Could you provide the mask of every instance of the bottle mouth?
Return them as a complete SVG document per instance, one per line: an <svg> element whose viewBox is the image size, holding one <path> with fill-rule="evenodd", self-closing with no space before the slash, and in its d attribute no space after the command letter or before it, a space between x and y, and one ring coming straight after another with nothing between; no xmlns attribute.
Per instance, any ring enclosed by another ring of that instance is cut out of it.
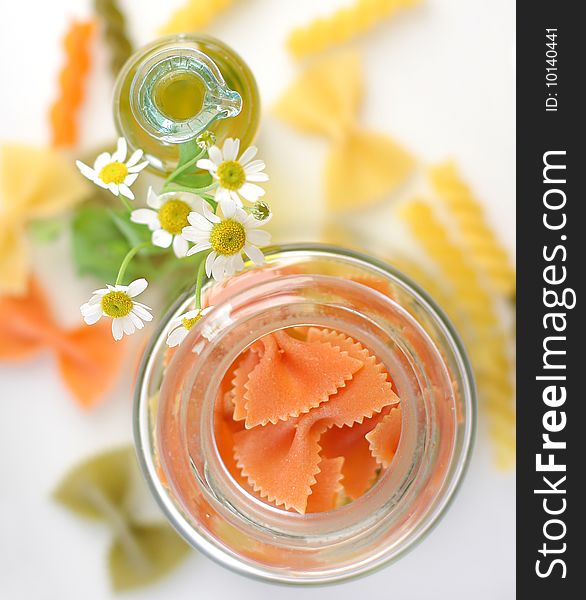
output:
<svg viewBox="0 0 586 600"><path fill-rule="evenodd" d="M353 259L331 249L275 250L265 270L274 269L273 277L261 283L239 289L223 301L216 303L204 322L196 324L176 354L164 378L159 401L156 441L167 483L164 487L153 473L150 452L145 455L140 448L153 443L152 427L142 409L137 437L139 453L156 496L175 526L191 543L225 565L240 572L270 580L297 583L322 583L342 580L370 570L398 556L424 534L444 509L464 470L473 428L473 390L465 357L433 308L427 306L422 319L413 318L413 307L423 298L402 279L387 271L382 274L396 288L393 299L361 282L338 277L335 264L358 266L363 274L380 276L381 272L355 255ZM341 331L367 346L385 365L396 385L403 409L403 432L392 466L369 491L349 504L327 513L298 514L270 506L246 491L233 479L220 457L213 433L214 405L220 380L241 351L268 332L297 325L311 325ZM291 273L288 266L312 254L325 266L318 274ZM162 435L168 426L176 427L178 446L169 445ZM184 470L178 473L171 464L179 449L184 452ZM148 361L143 367L137 403L145 403L145 371ZM186 423L197 423L197 436L186 429ZM437 332L440 342L428 333L432 326L439 327ZM457 399L463 401L463 412L458 416ZM187 298L173 312L184 311ZM464 428L457 426L464 414Z"/></svg>
<svg viewBox="0 0 586 600"><path fill-rule="evenodd" d="M134 118L146 132L157 139L170 144L177 144L191 141L217 120L236 117L242 111L242 99L239 93L229 88L216 64L205 54L194 48L171 46L154 53L135 74L130 88L131 108Z"/></svg>

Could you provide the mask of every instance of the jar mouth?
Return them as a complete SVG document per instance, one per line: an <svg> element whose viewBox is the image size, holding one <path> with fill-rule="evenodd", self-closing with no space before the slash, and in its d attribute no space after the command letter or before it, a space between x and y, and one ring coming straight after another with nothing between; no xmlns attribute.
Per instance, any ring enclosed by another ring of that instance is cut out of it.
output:
<svg viewBox="0 0 586 600"><path fill-rule="evenodd" d="M250 296L252 287L245 287L216 306L206 317L207 333L203 323L194 327L172 360L161 391L162 407L172 395L175 413L180 410L182 422L200 422L197 439L182 438L189 455L189 468L209 514L223 524L265 546L295 554L287 568L280 568L245 553L241 555L197 516L180 498L189 495L173 477L172 469L166 471L167 487L161 483L154 451L160 434L154 433L148 406L157 355L164 351L166 323L160 328L142 362L136 394L134 425L139 462L155 496L166 515L186 540L219 562L239 572L267 580L314 584L336 581L363 574L398 557L426 533L446 509L466 469L474 430L475 395L471 372L463 348L449 321L422 290L388 265L351 251L320 245L291 245L267 251L267 268L288 266L310 258L328 263L335 273L325 275L288 274L254 286L254 302ZM260 337L275 330L298 325L312 325L340 331L362 343L380 359L392 375L404 408L402 437L391 467L369 491L348 505L326 513L297 514L273 507L247 492L234 480L220 457L213 435L213 404L221 378L241 351ZM380 276L403 295L398 302L358 281L341 279L335 272L334 262ZM408 309L410 303L422 310L442 340L441 349ZM457 426L456 398L448 395L456 379L463 422ZM186 295L169 311L172 316L182 311L190 300ZM350 546L369 545L370 555L359 557ZM160 408L159 427L165 418L164 408ZM163 470L168 453L162 445ZM386 546L381 531L390 537ZM190 404L187 395L199 399ZM327 292L327 301L319 297ZM314 551L313 561L306 559Z"/></svg>

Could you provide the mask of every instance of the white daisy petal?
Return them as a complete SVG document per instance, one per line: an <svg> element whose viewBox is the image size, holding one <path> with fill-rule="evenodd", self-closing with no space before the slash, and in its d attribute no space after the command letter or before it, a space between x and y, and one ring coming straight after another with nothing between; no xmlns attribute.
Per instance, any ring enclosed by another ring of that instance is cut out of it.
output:
<svg viewBox="0 0 586 600"><path fill-rule="evenodd" d="M149 162L150 161L144 161L132 167L128 167L128 172L131 173L136 173L141 171L148 166Z"/></svg>
<svg viewBox="0 0 586 600"><path fill-rule="evenodd" d="M152 243L158 247L167 248L171 245L173 239L173 235L167 231L162 229L157 229L159 230L154 231L152 235Z"/></svg>
<svg viewBox="0 0 586 600"><path fill-rule="evenodd" d="M217 170L217 166L209 159L199 159L196 163L196 165L199 169L206 170L211 172L215 172Z"/></svg>
<svg viewBox="0 0 586 600"><path fill-rule="evenodd" d="M238 208L236 204L230 199L226 198L222 198L220 202L220 207L225 218L229 219L234 217Z"/></svg>
<svg viewBox="0 0 586 600"><path fill-rule="evenodd" d="M147 193L147 205L153 209L157 210L161 207L163 203L152 187L153 186L149 186Z"/></svg>
<svg viewBox="0 0 586 600"><path fill-rule="evenodd" d="M146 307L142 306L137 303L134 303L132 311L137 316L144 321L150 322L153 319L153 315L148 311Z"/></svg>
<svg viewBox="0 0 586 600"><path fill-rule="evenodd" d="M169 347L175 347L181 344L187 335L189 331L184 327L178 327L169 333L168 337L166 342Z"/></svg>
<svg viewBox="0 0 586 600"><path fill-rule="evenodd" d="M142 293L147 288L148 284L147 279L141 278L130 283L126 291L127 294L132 298Z"/></svg>
<svg viewBox="0 0 586 600"><path fill-rule="evenodd" d="M88 325L92 325L99 321L103 314L101 310L91 314L85 315L83 318L84 322Z"/></svg>
<svg viewBox="0 0 586 600"><path fill-rule="evenodd" d="M244 183L239 190L240 195L247 200L251 202L255 202L261 197L265 195L265 190L259 186L252 183Z"/></svg>
<svg viewBox="0 0 586 600"><path fill-rule="evenodd" d="M222 151L223 151L223 157L224 161L234 161L237 159L239 147L239 139L227 138L224 143Z"/></svg>
<svg viewBox="0 0 586 600"><path fill-rule="evenodd" d="M135 198L134 194L130 189L125 183L123 183L119 185L119 193L131 200L134 200Z"/></svg>
<svg viewBox="0 0 586 600"><path fill-rule="evenodd" d="M121 318L120 321L121 321L123 330L126 335L132 335L135 331L136 329L132 319L129 314L126 316Z"/></svg>
<svg viewBox="0 0 586 600"><path fill-rule="evenodd" d="M270 179L266 173L253 173L251 174L247 174L246 177L246 181L249 182L266 182Z"/></svg>
<svg viewBox="0 0 586 600"><path fill-rule="evenodd" d="M186 256L191 256L200 252L207 250L211 248L211 244L208 242L199 242L196 244L186 252Z"/></svg>
<svg viewBox="0 0 586 600"><path fill-rule="evenodd" d="M206 201L202 199L201 204L201 209L203 214L206 219L212 223L218 223L222 220L211 210L210 204Z"/></svg>
<svg viewBox="0 0 586 600"><path fill-rule="evenodd" d="M212 273L212 267L217 254L215 251L213 251L207 256L205 266L206 274L209 278L210 277Z"/></svg>
<svg viewBox="0 0 586 600"><path fill-rule="evenodd" d="M98 156L94 162L94 169L98 174L102 168L113 161L110 153L106 152L102 152Z"/></svg>
<svg viewBox="0 0 586 600"><path fill-rule="evenodd" d="M256 173L265 169L266 166L264 161L260 160L254 160L245 166L245 173Z"/></svg>
<svg viewBox="0 0 586 600"><path fill-rule="evenodd" d="M250 243L259 246L264 246L270 243L271 239L271 234L266 231L258 229L252 229L247 231L246 238Z"/></svg>
<svg viewBox="0 0 586 600"><path fill-rule="evenodd" d="M118 185L114 183L109 183L111 184L107 184L107 188L110 192L116 196L120 195L119 194L119 189Z"/></svg>
<svg viewBox="0 0 586 600"><path fill-rule="evenodd" d="M140 159L141 159L143 155L143 151L140 149L136 149L138 150L135 150L126 164L127 167L131 167L137 164Z"/></svg>
<svg viewBox="0 0 586 600"><path fill-rule="evenodd" d="M212 223L203 215L198 212L194 211L188 214L187 219L191 226L198 230L205 231L209 232L212 228Z"/></svg>
<svg viewBox="0 0 586 600"><path fill-rule="evenodd" d="M123 326L120 318L114 318L112 321L112 334L115 340L118 341L122 339L123 335Z"/></svg>
<svg viewBox="0 0 586 600"><path fill-rule="evenodd" d="M237 253L232 259L232 264L234 271L234 272L238 272L242 270L244 267L244 261L242 257L241 253Z"/></svg>
<svg viewBox="0 0 586 600"><path fill-rule="evenodd" d="M137 314L133 311L130 312L128 316L130 317L135 327L139 330L144 328L144 324L143 322Z"/></svg>
<svg viewBox="0 0 586 600"><path fill-rule="evenodd" d="M139 175L138 173L132 173L128 175L127 175L124 180L124 185L129 186L130 186L135 182Z"/></svg>
<svg viewBox="0 0 586 600"><path fill-rule="evenodd" d="M127 150L127 143L124 137L119 137L117 144L117 148L116 152L112 156L112 160L117 161L122 163L126 160Z"/></svg>
<svg viewBox="0 0 586 600"><path fill-rule="evenodd" d="M208 155L210 160L215 164L216 168L223 162L222 153L220 149L216 146L211 146L208 150Z"/></svg>
<svg viewBox="0 0 586 600"><path fill-rule="evenodd" d="M258 150L256 146L249 146L242 154L239 160L240 164L245 167L257 154Z"/></svg>
<svg viewBox="0 0 586 600"><path fill-rule="evenodd" d="M97 176L97 174L94 169L93 169L79 160L77 160L75 164L83 175L87 178L93 181Z"/></svg>
<svg viewBox="0 0 586 600"><path fill-rule="evenodd" d="M130 216L130 220L135 223L149 225L156 222L158 223L158 219L157 212L150 209L142 208L140 209L133 210Z"/></svg>
<svg viewBox="0 0 586 600"><path fill-rule="evenodd" d="M246 254L255 264L260 265L264 263L264 256L261 250L256 247L252 245L247 243L243 249Z"/></svg>
<svg viewBox="0 0 586 600"><path fill-rule="evenodd" d="M187 252L189 248L188 242L180 235L175 235L173 239L173 250L177 258L181 258L185 257Z"/></svg>
<svg viewBox="0 0 586 600"><path fill-rule="evenodd" d="M224 276L224 272L226 264L228 257L223 255L219 255L221 256L217 256L212 265L212 275L215 280L219 281L223 280Z"/></svg>

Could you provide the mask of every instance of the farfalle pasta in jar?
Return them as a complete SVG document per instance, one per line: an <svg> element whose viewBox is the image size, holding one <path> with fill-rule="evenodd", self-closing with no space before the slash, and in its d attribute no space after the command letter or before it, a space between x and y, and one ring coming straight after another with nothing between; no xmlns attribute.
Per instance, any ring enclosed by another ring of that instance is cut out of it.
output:
<svg viewBox="0 0 586 600"><path fill-rule="evenodd" d="M473 427L474 395L468 362L449 323L429 298L394 269L369 257L327 246L291 246L270 250L262 267L251 265L221 282L208 279L201 290L206 317L189 324L183 316L193 309L190 293L178 301L157 335L142 365L136 405L136 433L141 461L154 492L169 518L189 542L236 571L274 581L309 583L336 581L369 571L401 555L435 523L450 500L466 465ZM169 349L167 339L182 328L182 343Z"/></svg>

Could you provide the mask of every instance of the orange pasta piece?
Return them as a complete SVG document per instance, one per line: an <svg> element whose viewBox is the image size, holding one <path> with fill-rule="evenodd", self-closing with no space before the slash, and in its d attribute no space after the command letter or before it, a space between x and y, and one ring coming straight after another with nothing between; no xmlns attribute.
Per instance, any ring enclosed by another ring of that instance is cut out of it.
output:
<svg viewBox="0 0 586 600"><path fill-rule="evenodd" d="M332 511L336 506L336 500L339 493L342 489L341 481L344 458L339 457L328 459L323 457L319 464L320 471L316 476L316 483L312 486L311 493L307 502L306 512L310 513Z"/></svg>
<svg viewBox="0 0 586 600"><path fill-rule="evenodd" d="M84 326L74 330L64 330L53 321L49 308L41 288L34 280L30 280L27 295L23 297L0 297L0 360L22 360L44 349L54 350L61 376L79 404L86 408L91 407L113 384L122 364L123 345L115 343L112 339L109 326L105 323L89 328Z"/></svg>
<svg viewBox="0 0 586 600"><path fill-rule="evenodd" d="M371 452L377 462L386 468L389 466L394 456L399 443L402 427L402 415L401 406L392 409L373 430L366 435L366 439L369 444Z"/></svg>
<svg viewBox="0 0 586 600"><path fill-rule="evenodd" d="M251 373L259 363L261 354L265 347L260 343L255 344L247 351L239 359L236 363L237 367L234 371L234 375L232 379L232 388L231 398L233 405L233 419L237 421L242 421L246 419L246 397L245 399L246 390L245 386Z"/></svg>
<svg viewBox="0 0 586 600"><path fill-rule="evenodd" d="M300 415L328 400L329 395L333 394L355 375L364 364L361 360L327 341L306 342L294 338L282 330L261 338L264 347L264 351L259 363L251 373L245 386L246 412L246 428L273 423Z"/></svg>
<svg viewBox="0 0 586 600"><path fill-rule="evenodd" d="M378 413L386 406L399 403L399 399L392 389L392 384L388 379L388 375L383 366L372 354L359 343L344 334L325 329L310 328L308 335L308 341L313 342L319 341L335 345L348 353L351 357L359 359L364 365L354 376L350 385L340 389L329 401L309 414L314 422L324 420L328 427L334 426L341 427L345 425L350 427L355 423L362 423L365 417L369 418Z"/></svg>
<svg viewBox="0 0 586 600"><path fill-rule="evenodd" d="M311 488L316 482L316 475L319 471L320 453L319 439L322 430L310 421L303 423L303 419L288 419L290 420L244 430L234 435L234 454L237 465L255 491L261 496L278 505L284 505L286 509L292 508L303 515L306 510L307 500L311 492Z"/></svg>
<svg viewBox="0 0 586 600"><path fill-rule="evenodd" d="M96 25L94 21L73 21L64 38L63 43L65 54L65 62L59 75L58 84L58 97L50 108L49 117L51 127L52 145L56 147L71 147L78 141L78 128L77 117L85 96L85 83L91 66L90 45Z"/></svg>
<svg viewBox="0 0 586 600"><path fill-rule="evenodd" d="M344 461L342 468L343 486L346 493L350 498L355 499L367 491L375 479L379 465L371 453L368 441L365 436L375 428L388 413L390 407L385 407L380 413L369 419L364 419L363 424L356 424L351 427L345 426L341 428L334 427L325 432L321 437L320 442L322 449L322 456L329 458L343 457Z"/></svg>

